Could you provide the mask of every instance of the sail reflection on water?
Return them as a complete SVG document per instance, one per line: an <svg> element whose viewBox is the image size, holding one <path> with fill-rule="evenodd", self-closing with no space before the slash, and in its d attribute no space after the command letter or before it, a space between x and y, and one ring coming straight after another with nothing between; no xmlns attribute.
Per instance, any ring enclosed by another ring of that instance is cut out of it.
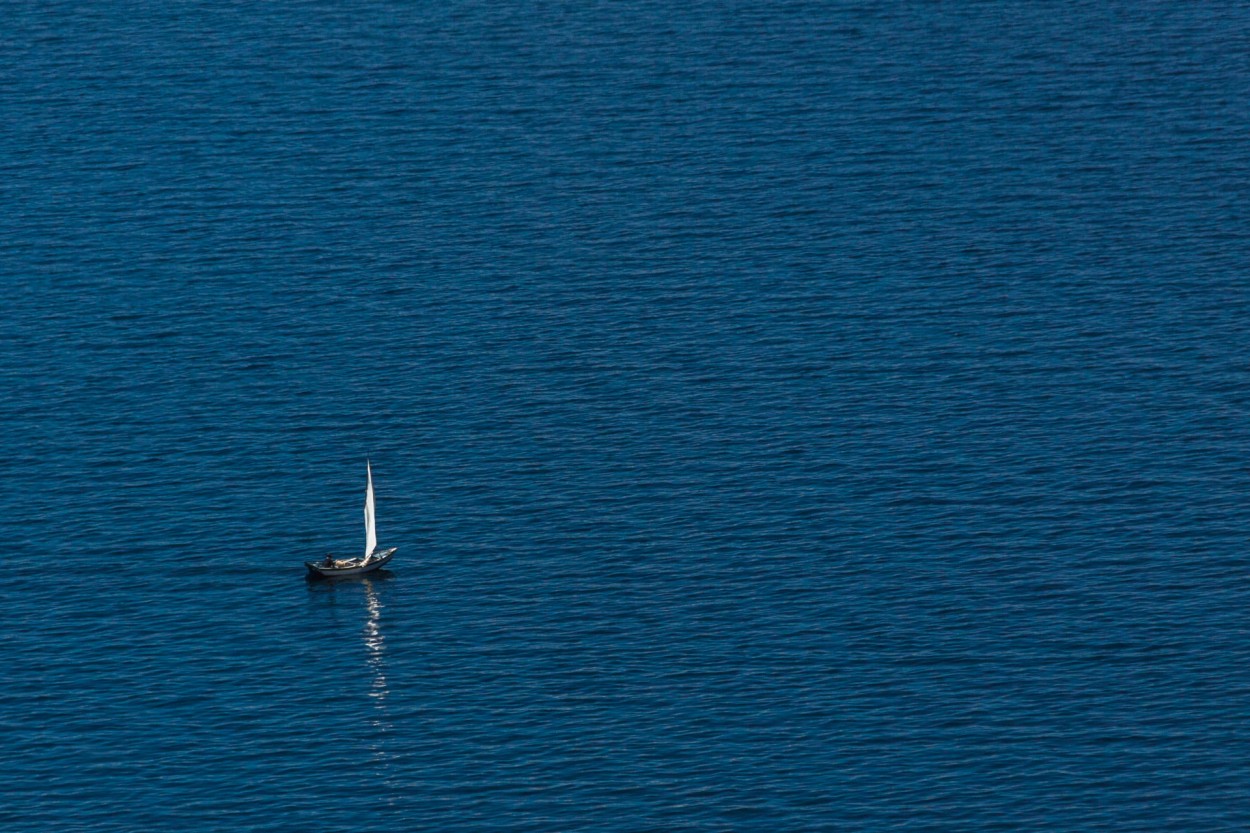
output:
<svg viewBox="0 0 1250 833"><path fill-rule="evenodd" d="M363 637L367 652L367 658L373 674L373 681L370 695L380 703L384 701L388 693L384 661L385 639L380 630L380 621L381 605L371 580L367 578L362 581L364 588L368 615L363 631Z"/></svg>
<svg viewBox="0 0 1250 833"><path fill-rule="evenodd" d="M389 693L385 670L385 640L380 627L382 605L372 579L364 578L361 582L365 597L367 616L361 633L366 649L366 659L373 678L369 695L373 700L377 710L370 722L377 733L372 742L371 764L378 768L375 773L384 780L394 755L388 750L387 737L392 727L385 701Z"/></svg>

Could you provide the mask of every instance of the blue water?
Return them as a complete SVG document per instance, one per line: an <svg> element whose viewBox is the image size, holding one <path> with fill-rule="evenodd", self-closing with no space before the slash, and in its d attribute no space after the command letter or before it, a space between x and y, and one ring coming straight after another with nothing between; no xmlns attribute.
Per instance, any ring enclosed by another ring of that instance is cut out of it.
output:
<svg viewBox="0 0 1250 833"><path fill-rule="evenodd" d="M1235 3L660 3L117 3L10 3L0 41L0 529L5 577L0 586L0 829L18 831L768 831L1247 830L1250 805L1250 11ZM400 548L389 574L336 585L305 582L302 560L359 551L365 457L374 461L380 543Z"/></svg>

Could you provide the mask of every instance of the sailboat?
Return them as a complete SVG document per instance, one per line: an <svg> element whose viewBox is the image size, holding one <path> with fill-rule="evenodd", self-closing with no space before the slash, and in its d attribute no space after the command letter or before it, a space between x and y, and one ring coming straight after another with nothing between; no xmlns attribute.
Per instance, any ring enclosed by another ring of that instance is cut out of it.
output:
<svg viewBox="0 0 1250 833"><path fill-rule="evenodd" d="M337 559L330 555L318 562L304 562L311 576L328 577L352 576L371 572L380 568L390 561L397 548L378 549L375 526L375 506L370 464L367 460L367 483L364 510L365 534L365 550L362 558Z"/></svg>

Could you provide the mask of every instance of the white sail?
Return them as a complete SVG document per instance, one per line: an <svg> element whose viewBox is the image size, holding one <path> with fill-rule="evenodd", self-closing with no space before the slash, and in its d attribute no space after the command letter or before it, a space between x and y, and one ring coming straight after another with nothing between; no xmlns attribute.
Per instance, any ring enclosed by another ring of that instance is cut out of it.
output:
<svg viewBox="0 0 1250 833"><path fill-rule="evenodd" d="M362 564L366 563L377 547L375 520L374 495L371 476L371 467L367 460L367 488L364 508L365 528L365 552Z"/></svg>

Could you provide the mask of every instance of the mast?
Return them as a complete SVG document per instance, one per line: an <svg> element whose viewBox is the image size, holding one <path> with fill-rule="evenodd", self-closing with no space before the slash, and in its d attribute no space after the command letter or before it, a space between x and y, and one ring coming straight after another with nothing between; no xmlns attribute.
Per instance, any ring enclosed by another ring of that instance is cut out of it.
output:
<svg viewBox="0 0 1250 833"><path fill-rule="evenodd" d="M375 526L375 518L374 495L371 476L371 466L367 459L367 485L364 509L365 531L365 553L361 565L367 562L377 546Z"/></svg>

